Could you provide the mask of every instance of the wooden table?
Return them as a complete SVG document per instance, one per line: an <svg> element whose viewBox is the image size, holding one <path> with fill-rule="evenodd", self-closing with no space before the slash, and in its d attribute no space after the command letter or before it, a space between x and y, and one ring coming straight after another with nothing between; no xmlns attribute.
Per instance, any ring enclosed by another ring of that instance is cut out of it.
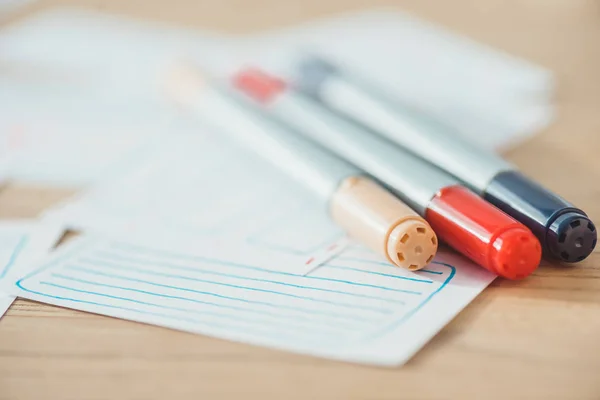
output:
<svg viewBox="0 0 600 400"><path fill-rule="evenodd" d="M600 255L598 251L576 268L564 268L544 263L535 275L523 282L496 281L402 369L379 369L316 359L234 343L18 300L0 323L0 399L87 399L264 398L291 399L325 398L330 399L484 399L600 399ZM535 178L585 209L597 223L600 217L600 4L593 0L473 0L439 1L407 0L394 3L416 14L552 69L559 79L560 88L557 98L559 119L552 127L507 156ZM86 0L77 2L94 8L193 26L201 26L241 32L287 24L318 15L390 2L363 0L305 0L294 2L278 0L172 0L167 2L136 0ZM30 217L68 194L54 189L13 186L0 191L0 217ZM19 13L14 19L55 4L59 1L43 1Z"/></svg>

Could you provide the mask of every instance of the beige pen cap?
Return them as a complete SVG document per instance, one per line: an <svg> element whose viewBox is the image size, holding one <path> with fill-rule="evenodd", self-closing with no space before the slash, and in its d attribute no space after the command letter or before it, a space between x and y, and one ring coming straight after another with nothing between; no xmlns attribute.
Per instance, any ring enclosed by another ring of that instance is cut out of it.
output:
<svg viewBox="0 0 600 400"><path fill-rule="evenodd" d="M334 221L346 230L349 235L379 253L384 255L389 261L398 266L411 270L417 270L426 266L436 255L438 241L435 233L426 221L405 204L378 184L366 177L349 177L341 184L331 199L331 214Z"/></svg>

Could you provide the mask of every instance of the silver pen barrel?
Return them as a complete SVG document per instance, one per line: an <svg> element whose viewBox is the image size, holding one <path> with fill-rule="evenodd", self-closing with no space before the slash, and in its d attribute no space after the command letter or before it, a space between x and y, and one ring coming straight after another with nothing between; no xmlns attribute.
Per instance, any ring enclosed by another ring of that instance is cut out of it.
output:
<svg viewBox="0 0 600 400"><path fill-rule="evenodd" d="M327 110L314 100L295 91L286 90L277 94L276 101L262 103L270 115L290 126L304 135L352 163L386 185L407 204L421 215L424 215L429 202L441 188L458 184L457 180L434 166L360 126Z"/></svg>
<svg viewBox="0 0 600 400"><path fill-rule="evenodd" d="M214 80L204 80L192 71L183 70L177 73L189 75L181 79L185 83L180 90L185 90L190 94L184 101L189 108L206 123L231 139L249 149L300 183L304 185L326 203L342 182L349 177L361 175L362 171L349 163L301 136L289 133L289 128L261 115L256 106L246 101L241 94L226 82Z"/></svg>
<svg viewBox="0 0 600 400"><path fill-rule="evenodd" d="M172 95L203 120L259 155L272 165L315 193L329 216L352 237L385 257L393 264L411 270L418 270L431 262L437 250L437 237L427 222L414 211L383 187L368 177L359 169L279 122L265 116L253 102L226 82L202 80L198 71L189 68L179 72L171 87Z"/></svg>
<svg viewBox="0 0 600 400"><path fill-rule="evenodd" d="M499 172L514 169L512 165L496 155L459 138L458 134L449 127L419 112L408 105L390 99L350 72L340 70L333 65L317 57L307 57L299 64L295 84L299 90L311 97L318 99L334 110L356 121L369 127L382 136L436 165L455 176L480 195Z"/></svg>

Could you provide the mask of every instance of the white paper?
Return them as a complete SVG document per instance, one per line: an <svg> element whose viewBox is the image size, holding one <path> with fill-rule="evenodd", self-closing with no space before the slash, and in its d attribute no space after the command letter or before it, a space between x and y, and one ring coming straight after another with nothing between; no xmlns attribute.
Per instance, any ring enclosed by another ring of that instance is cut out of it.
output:
<svg viewBox="0 0 600 400"><path fill-rule="evenodd" d="M362 11L308 22L299 26L271 31L248 39L245 44L246 53L243 59L245 63L254 63L285 76L293 75L293 68L302 52L314 52L366 77L385 88L402 100L408 102L457 129L470 140L489 149L504 149L521 141L545 127L552 121L554 114L551 97L554 90L554 78L550 71L445 30L439 27L397 11L391 10Z"/></svg>
<svg viewBox="0 0 600 400"><path fill-rule="evenodd" d="M299 50L317 51L337 62L371 78L402 99L410 102L457 129L470 140L487 148L503 150L520 142L549 124L554 116L551 96L554 90L554 77L549 71L394 10L365 11L309 22L295 27L244 37L234 37L145 22L78 9L55 9L35 16L0 33L0 69L6 77L0 84L0 108L15 116L6 120L0 131L13 132L25 125L29 131L44 132L45 122L51 119L50 129L66 132L58 138L55 147L68 142L71 148L38 158L39 152L25 153L0 171L15 179L71 185L93 182L122 167L122 160L131 158L128 150L138 151L144 133L165 132L164 121L169 119L169 103L162 90L165 71L179 59L191 58L218 71L231 71L241 64L255 63L286 74L297 59ZM76 133L82 136L97 137L100 131L128 139L116 146L101 146L92 155L88 149L95 140L67 141Z"/></svg>
<svg viewBox="0 0 600 400"><path fill-rule="evenodd" d="M15 24L0 32L0 65L9 72L12 79L28 84L36 83L53 84L55 88L67 85L82 88L85 92L106 103L135 106L132 100L149 105L165 104L162 89L162 80L164 72L176 59L187 56L193 52L196 57L205 60L215 60L227 57L233 45L227 36L203 31L191 30L154 22L149 22L77 8L58 8L39 13L19 24Z"/></svg>
<svg viewBox="0 0 600 400"><path fill-rule="evenodd" d="M202 53L207 59L216 59L228 46L220 36L204 34L85 11L60 10L43 13L0 32L0 170L8 179L72 187L94 183L127 169L133 159L143 152L157 135L170 135L168 125L172 117L172 105L162 91L165 70L178 59L193 51Z"/></svg>
<svg viewBox="0 0 600 400"><path fill-rule="evenodd" d="M414 273L391 266L361 247L353 246L308 276L264 269L254 264L233 262L226 258L205 257L134 245L126 242L105 240L89 237L73 241L54 253L31 273L7 286L12 294L35 300L70 308L243 342L318 356L361 363L392 366L404 363L494 279L493 275L455 255L441 252L427 269Z"/></svg>
<svg viewBox="0 0 600 400"><path fill-rule="evenodd" d="M153 126L142 119L138 122L116 117L115 112L122 112L122 107L107 107L77 100L80 93L73 91L40 89L27 91L21 86L0 81L0 170L7 177L13 180L64 186L79 186L104 179L127 168L146 151L155 137L165 134L164 121L155 121ZM135 106L128 109L135 114Z"/></svg>
<svg viewBox="0 0 600 400"><path fill-rule="evenodd" d="M265 268L298 273L306 273L341 250L346 242L343 231L329 219L327 205L314 194L272 167L268 162L251 154L245 149L224 141L192 121L190 128L184 127L182 121L178 125L178 134L158 144L137 167L118 179L114 179L87 192L78 198L46 213L46 217L72 228L114 237L131 238L144 243L155 243L175 249L192 249L196 254L226 256L232 261L253 263ZM189 129L189 134L182 133L184 129Z"/></svg>
<svg viewBox="0 0 600 400"><path fill-rule="evenodd" d="M9 276L19 276L27 273L33 262L44 255L53 247L63 234L63 230L60 226L48 224L41 224L32 220L2 220L0 223L0 280L6 279ZM5 313L15 298L5 292L0 291L0 317Z"/></svg>
<svg viewBox="0 0 600 400"><path fill-rule="evenodd" d="M8 309L13 302L14 301L14 297L9 295L4 294L0 294L0 317L5 314Z"/></svg>

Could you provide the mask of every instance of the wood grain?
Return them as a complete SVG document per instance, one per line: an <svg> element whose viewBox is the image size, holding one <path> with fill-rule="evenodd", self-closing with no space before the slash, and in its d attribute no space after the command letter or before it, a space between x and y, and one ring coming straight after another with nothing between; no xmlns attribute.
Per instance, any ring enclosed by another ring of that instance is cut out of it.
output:
<svg viewBox="0 0 600 400"><path fill-rule="evenodd" d="M0 322L0 399L66 399L265 398L288 399L600 399L600 252L576 267L564 268L545 262L534 276L523 282L496 281L402 369L383 369L350 365L280 352L18 300ZM560 117L552 127L506 155L529 174L586 210L596 222L600 221L600 78L600 3L592 0L488 0L422 1L318 0L289 1L271 0L175 0L151 3L140 0L81 0L78 5L188 26L212 28L241 33L284 25L320 15L377 5L398 5L411 12L483 42L548 67L556 73L560 87L556 100ZM70 193L49 188L9 186L0 192L0 218L32 216ZM40 9L70 3L66 1L41 1L4 22L9 24Z"/></svg>

